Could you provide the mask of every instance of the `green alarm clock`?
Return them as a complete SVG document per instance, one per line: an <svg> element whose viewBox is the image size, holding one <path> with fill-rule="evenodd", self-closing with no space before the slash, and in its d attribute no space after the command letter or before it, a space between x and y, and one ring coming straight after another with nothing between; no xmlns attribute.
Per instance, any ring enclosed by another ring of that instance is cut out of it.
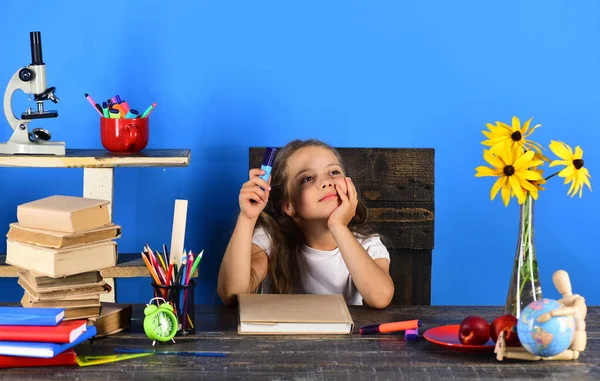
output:
<svg viewBox="0 0 600 381"><path fill-rule="evenodd" d="M164 342L171 340L175 343L174 337L178 330L178 321L172 306L168 303L164 302L164 298L153 298L145 308L144 313L145 316L143 326L146 334L153 342L153 347L157 341ZM163 303L158 306L152 304L152 301L157 299L162 299Z"/></svg>

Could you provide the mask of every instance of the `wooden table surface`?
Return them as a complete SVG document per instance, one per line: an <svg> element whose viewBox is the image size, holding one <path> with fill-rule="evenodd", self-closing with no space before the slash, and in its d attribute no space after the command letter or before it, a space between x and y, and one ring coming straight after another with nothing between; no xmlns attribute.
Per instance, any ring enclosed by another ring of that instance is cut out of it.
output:
<svg viewBox="0 0 600 381"><path fill-rule="evenodd" d="M476 314L491 320L502 313L502 308L498 307L393 306L381 311L360 307L349 307L355 323L355 334L339 336L242 336L237 334L237 311L234 307L212 306L196 306L196 321L199 332L192 336L176 338L177 344L157 344L157 350L225 352L227 357L210 357L155 355L109 364L85 367L60 367L5 369L0 370L0 379L21 380L168 380L225 379L244 380L327 380L331 379L376 380L438 380L471 379L500 380L514 379L527 380L600 380L600 338L598 321L600 307L590 307L587 318L588 342L586 350L577 361L542 361L532 362L513 360L497 361L493 353L477 354L456 352L433 344L421 338L416 342L406 342L401 334L371 335L357 335L358 327L372 323L420 318L423 324L420 333L437 326L458 323L466 316ZM141 324L143 305L134 305L132 328L122 333L79 345L76 350L79 355L95 355L112 354L116 348L152 349L150 340L144 335Z"/></svg>

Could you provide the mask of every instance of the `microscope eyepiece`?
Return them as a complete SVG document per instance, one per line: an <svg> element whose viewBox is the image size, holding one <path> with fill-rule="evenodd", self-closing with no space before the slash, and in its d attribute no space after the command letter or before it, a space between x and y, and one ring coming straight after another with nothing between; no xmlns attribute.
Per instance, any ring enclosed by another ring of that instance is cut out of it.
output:
<svg viewBox="0 0 600 381"><path fill-rule="evenodd" d="M30 43L31 47L32 65L44 65L42 54L41 34L38 30L34 32L30 32Z"/></svg>

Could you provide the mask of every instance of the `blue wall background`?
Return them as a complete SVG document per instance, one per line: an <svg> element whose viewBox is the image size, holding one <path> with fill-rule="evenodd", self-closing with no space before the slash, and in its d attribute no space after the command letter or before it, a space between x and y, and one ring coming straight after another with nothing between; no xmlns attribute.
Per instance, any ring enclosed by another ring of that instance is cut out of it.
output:
<svg viewBox="0 0 600 381"><path fill-rule="evenodd" d="M100 148L98 117L82 94L89 92L97 101L119 93L132 107L142 109L157 101L156 111L152 114L150 148L191 148L192 158L189 168L117 168L115 178L114 221L124 226L119 245L120 252L139 252L146 242L155 247L169 242L175 198L189 199L186 247L195 251L205 249L196 300L203 303L220 303L215 291L218 267L236 216L238 189L247 177L248 146L282 145L291 139L316 137L338 147L432 147L436 149L436 215L432 289L432 304L501 305L505 301L516 245L519 207L514 201L506 209L499 200L488 200L493 178L475 179L474 168L483 164L481 140L485 122L509 121L513 114L543 124L533 137L547 147L552 138L581 146L595 186L599 172L600 69L600 4L594 1L402 1L295 1L180 1L166 2L136 0L123 2L110 10L97 3L70 1L36 3L25 18L19 1L0 2L0 80L7 82L17 69L30 63L29 31L40 30L49 86L57 86L59 118L34 124L50 129L55 140L67 141L67 148ZM597 233L599 206L597 195L585 190L583 199L566 197L567 188L555 177L536 204L536 244L545 296L556 297L550 275L560 267L570 272L575 292L584 294L589 304L599 304ZM54 194L82 195L82 169L30 169L0 168L0 225L6 227L16 219L16 206L21 203ZM147 280L124 280L118 283L118 298L125 302L146 302L151 295ZM0 280L1 301L18 301L22 293L14 278ZM13 104L19 114L29 103L21 92ZM1 121L0 142L8 139L12 130Z"/></svg>

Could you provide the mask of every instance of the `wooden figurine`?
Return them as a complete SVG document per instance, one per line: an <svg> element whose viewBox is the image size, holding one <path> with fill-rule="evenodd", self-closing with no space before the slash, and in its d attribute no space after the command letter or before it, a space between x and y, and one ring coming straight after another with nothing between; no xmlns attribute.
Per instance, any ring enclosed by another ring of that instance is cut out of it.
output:
<svg viewBox="0 0 600 381"><path fill-rule="evenodd" d="M558 270L553 275L553 282L557 290L563 297L557 301L564 306L542 315L537 318L542 323L547 321L556 316L573 315L575 322L575 332L569 348L554 356L548 357L537 356L527 351L522 347L507 347L505 342L504 331L500 334L496 343L495 352L497 356L497 360L501 361L505 358L528 360L533 361L540 360L571 360L578 359L581 352L585 350L587 342L586 324L585 320L587 313L587 307L585 303L585 299L580 295L572 293L572 288L569 276L567 272L563 270Z"/></svg>

